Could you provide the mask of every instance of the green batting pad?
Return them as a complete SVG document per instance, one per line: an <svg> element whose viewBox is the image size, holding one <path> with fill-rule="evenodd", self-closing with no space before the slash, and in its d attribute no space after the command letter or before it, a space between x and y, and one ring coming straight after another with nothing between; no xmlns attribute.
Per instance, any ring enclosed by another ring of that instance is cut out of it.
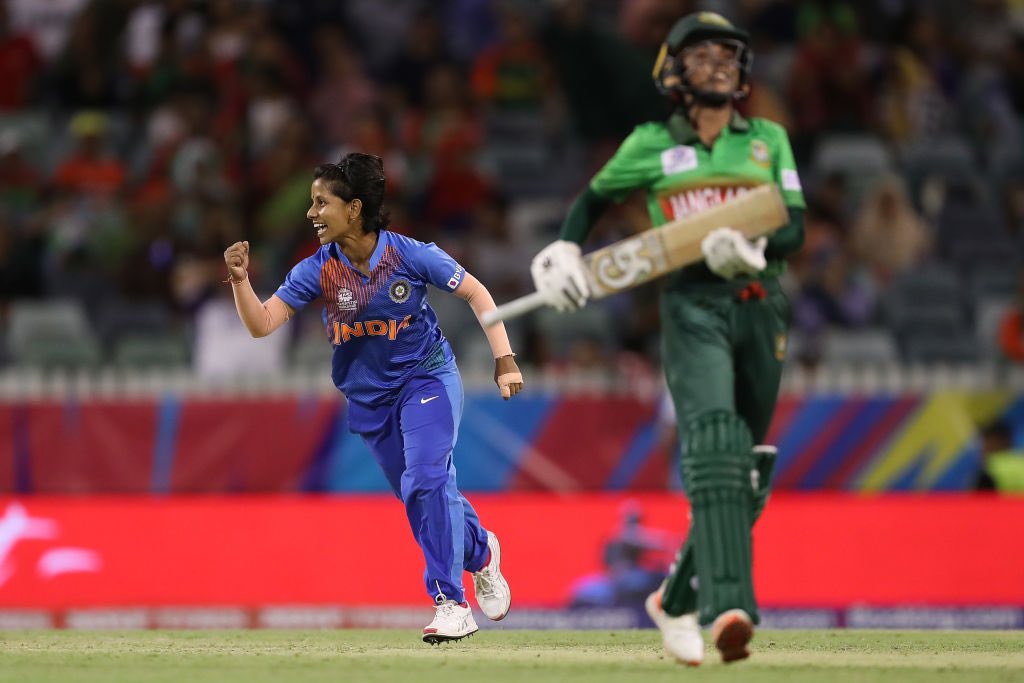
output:
<svg viewBox="0 0 1024 683"><path fill-rule="evenodd" d="M715 410L702 413L688 423L685 428L686 453L723 454L748 454L753 448L753 440L749 429L744 421L736 413L726 410Z"/></svg>
<svg viewBox="0 0 1024 683"><path fill-rule="evenodd" d="M753 493L753 519L755 523L760 517L767 503L771 489L773 475L777 457L777 449L771 446L756 446L753 452L754 468L758 473L756 486L752 487Z"/></svg>
<svg viewBox="0 0 1024 683"><path fill-rule="evenodd" d="M678 616L697 611L697 591L693 584L693 580L696 575L696 571L691 530L687 537L686 541L678 553L671 569L663 590L661 605L663 610L671 616Z"/></svg>
<svg viewBox="0 0 1024 683"><path fill-rule="evenodd" d="M702 415L688 424L686 450L683 456L683 473L691 503L693 519L691 534L693 541L696 571L699 583L697 601L700 622L707 625L727 609L740 608L756 619L757 612L752 583L751 531L754 504L750 473L754 465L752 436L744 421L737 414L726 411L714 411Z"/></svg>
<svg viewBox="0 0 1024 683"><path fill-rule="evenodd" d="M694 548L691 529L684 544L678 553L671 568L662 593L662 609L671 616L678 616L697 611L697 589L695 585L696 568ZM755 524L763 511L769 496L777 453L773 446L754 446L753 452L753 469L757 471L756 480L752 479L753 502L752 509L752 519Z"/></svg>

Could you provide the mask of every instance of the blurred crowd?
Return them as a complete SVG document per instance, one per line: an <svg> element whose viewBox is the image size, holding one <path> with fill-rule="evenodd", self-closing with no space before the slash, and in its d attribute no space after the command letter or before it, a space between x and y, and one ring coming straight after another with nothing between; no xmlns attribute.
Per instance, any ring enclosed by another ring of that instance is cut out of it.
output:
<svg viewBox="0 0 1024 683"><path fill-rule="evenodd" d="M1024 3L1020 0L438 0L0 0L0 320L28 302L69 301L80 307L97 341L91 360L109 361L127 334L180 335L188 361L227 371L231 335L246 333L233 317L221 254L228 244L246 238L253 247L252 276L258 292L270 295L290 266L317 248L314 232L305 217L312 167L354 149L384 158L393 229L445 248L483 280L499 302L529 291L529 258L554 236L568 204L634 125L669 113L649 77L658 48L675 19L698 8L719 11L752 32L755 88L741 110L781 122L790 131L808 200L806 247L792 261L786 283L795 309L792 351L807 366L844 357L868 361L1024 359L1015 294L1024 210ZM658 319L653 288L611 299L570 320L539 315L516 327L517 342L533 365L629 373L657 364ZM642 203L626 201L602 220L589 248L648 227ZM294 337L265 352L267 364L288 363L307 336L318 336L315 311L294 327ZM16 344L6 344L6 363L21 361Z"/></svg>

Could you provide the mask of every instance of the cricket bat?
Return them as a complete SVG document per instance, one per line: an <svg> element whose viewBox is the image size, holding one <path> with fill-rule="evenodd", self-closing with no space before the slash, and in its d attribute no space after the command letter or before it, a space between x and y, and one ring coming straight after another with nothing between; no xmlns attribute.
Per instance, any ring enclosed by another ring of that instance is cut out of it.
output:
<svg viewBox="0 0 1024 683"><path fill-rule="evenodd" d="M789 216L778 186L772 183L762 185L744 192L725 202L586 254L583 258L593 299L600 299L637 286L703 259L701 242L708 233L720 227L730 227L753 239L769 234L788 223ZM546 301L541 293L535 292L504 304L483 316L483 323L489 326L501 321L520 316L545 305Z"/></svg>

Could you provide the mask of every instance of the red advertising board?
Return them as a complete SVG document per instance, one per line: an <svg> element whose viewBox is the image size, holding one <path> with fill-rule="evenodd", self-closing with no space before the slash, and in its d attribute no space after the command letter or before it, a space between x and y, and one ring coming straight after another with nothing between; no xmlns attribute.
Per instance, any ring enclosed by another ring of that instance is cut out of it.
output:
<svg viewBox="0 0 1024 683"><path fill-rule="evenodd" d="M259 497L212 497L0 498L0 609L141 606L244 606L284 605L425 606L428 600L420 579L423 565L399 502L389 496ZM983 496L868 496L791 494L775 496L755 531L755 573L758 597L765 606L928 605L1024 605L1024 545L1019 542L1024 499ZM681 538L688 514L684 498L670 494L553 496L504 494L471 496L485 524L499 535L503 545L503 564L518 606L565 606L590 578L607 575L609 544L639 530L651 543L649 565L664 564ZM639 525L623 529L624 520L638 521Z"/></svg>

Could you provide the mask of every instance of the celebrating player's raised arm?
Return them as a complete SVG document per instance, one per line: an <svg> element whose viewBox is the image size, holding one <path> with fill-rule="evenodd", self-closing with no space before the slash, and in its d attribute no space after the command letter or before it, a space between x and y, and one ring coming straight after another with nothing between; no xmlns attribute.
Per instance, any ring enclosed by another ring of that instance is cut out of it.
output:
<svg viewBox="0 0 1024 683"><path fill-rule="evenodd" d="M499 388L503 399L507 400L521 391L524 384L522 375L514 360L514 355L504 325L500 323L489 326L485 324L482 319L485 313L495 310L496 306L492 297L484 285L472 275L467 273L462 283L454 293L468 303L476 315L487 337L495 362L495 381Z"/></svg>
<svg viewBox="0 0 1024 683"><path fill-rule="evenodd" d="M427 284L460 295L480 314L496 307L484 287L442 249L388 230L389 217L384 205L386 182L381 158L356 152L314 169L307 217L321 247L293 266L272 298L261 303L247 280L248 242L235 243L224 252L239 316L255 338L269 334L310 303L323 300L321 317L331 349L331 380L346 397L349 428L362 439L379 464L393 492L404 503L411 529L427 565L421 579L435 611L433 620L422 631L422 641L433 644L459 640L478 631L463 583L463 572L471 573L477 605L490 620L503 620L511 607L511 591L500 569L501 549L496 534L484 527L470 503L458 489L453 452L465 397L454 354L427 300ZM486 331L496 358L495 380L506 399L521 390L523 383L503 327Z"/></svg>
<svg viewBox="0 0 1024 683"><path fill-rule="evenodd" d="M258 338L269 335L290 319L294 313L293 309L275 295L265 302L261 302L253 289L248 277L249 247L248 241L241 241L233 244L224 251L224 258L229 271L229 280L231 284L235 303L239 316L252 336Z"/></svg>

